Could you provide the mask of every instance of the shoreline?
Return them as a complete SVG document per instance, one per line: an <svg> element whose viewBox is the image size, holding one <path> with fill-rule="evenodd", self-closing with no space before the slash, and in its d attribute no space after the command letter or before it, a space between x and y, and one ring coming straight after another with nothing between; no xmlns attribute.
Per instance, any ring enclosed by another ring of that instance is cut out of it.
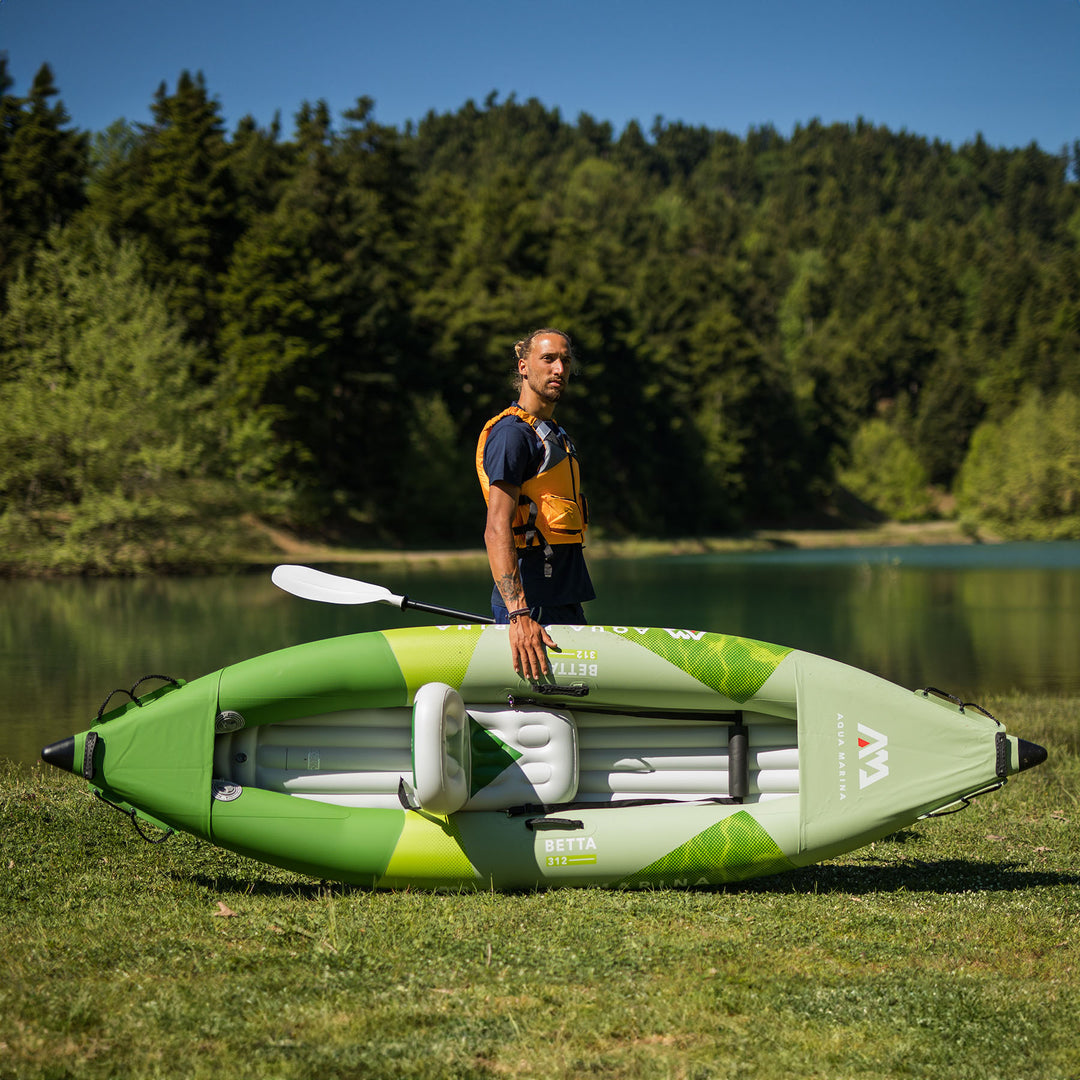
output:
<svg viewBox="0 0 1080 1080"><path fill-rule="evenodd" d="M999 542L995 536L973 536L952 520L915 524L888 523L870 528L763 529L730 536L663 539L593 540L588 545L589 555L600 558L638 558L719 553L747 553L791 549L813 549L978 544ZM308 562L368 565L420 564L435 565L487 564L483 548L415 550L337 548L303 541L286 532L263 525L261 529L273 548L245 555L243 562L253 567L269 565L289 560Z"/></svg>

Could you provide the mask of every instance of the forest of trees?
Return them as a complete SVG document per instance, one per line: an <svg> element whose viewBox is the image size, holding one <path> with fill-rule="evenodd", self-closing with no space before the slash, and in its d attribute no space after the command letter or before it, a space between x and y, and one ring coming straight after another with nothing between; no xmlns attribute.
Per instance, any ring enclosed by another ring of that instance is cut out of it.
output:
<svg viewBox="0 0 1080 1080"><path fill-rule="evenodd" d="M1080 538L1080 143L1059 153L990 147L980 138L959 147L862 123L801 126L787 137L766 126L740 135L656 119L648 131L631 122L621 133L583 113L573 123L534 100L491 97L399 128L381 125L368 97L336 119L322 102L300 106L290 133L243 119L231 133L204 78L186 73L154 96L151 124L116 123L103 133L74 130L47 65L21 96L0 61L0 572L109 572L211 565L242 545L253 520L356 546L480 546L484 511L472 464L478 429L511 398L512 342L537 325L568 329L582 363L559 414L581 450L594 525L603 536L699 536L848 515L906 520L953 514L972 529L1007 537Z"/></svg>

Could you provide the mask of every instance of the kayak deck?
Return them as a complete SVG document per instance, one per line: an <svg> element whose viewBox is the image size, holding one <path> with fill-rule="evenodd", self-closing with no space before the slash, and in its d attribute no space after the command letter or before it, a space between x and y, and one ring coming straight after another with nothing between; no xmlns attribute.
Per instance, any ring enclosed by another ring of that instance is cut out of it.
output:
<svg viewBox="0 0 1080 1080"><path fill-rule="evenodd" d="M795 723L762 713L734 712L698 719L593 711L465 704L462 748L457 754L469 776L467 795L458 809L469 811L499 810L524 803L610 803L645 799L683 801L732 796L732 760L739 769L741 757L733 758L730 745L733 729L746 732L742 802L758 802L799 794L799 756ZM214 776L227 782L350 807L397 808L402 779L409 785L427 757L446 758L441 742L446 738L437 721L430 732L408 707L339 711L220 733L214 741Z"/></svg>

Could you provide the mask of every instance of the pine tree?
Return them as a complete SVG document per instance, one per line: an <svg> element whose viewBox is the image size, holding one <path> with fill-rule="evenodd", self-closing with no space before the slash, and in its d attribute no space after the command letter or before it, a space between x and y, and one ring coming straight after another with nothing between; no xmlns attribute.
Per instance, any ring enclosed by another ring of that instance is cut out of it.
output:
<svg viewBox="0 0 1080 1080"><path fill-rule="evenodd" d="M59 95L49 65L39 68L28 95L22 99L9 93L13 83L7 70L7 58L0 54L0 296L17 269L51 228L64 224L85 204L84 185L88 169L88 140L85 134L67 128L70 119L62 103L50 101Z"/></svg>
<svg viewBox="0 0 1080 1080"><path fill-rule="evenodd" d="M129 153L114 156L98 174L94 215L105 222L114 236L138 236L145 242L147 270L154 282L169 286L169 304L175 316L187 327L190 339L205 346L212 341L217 329L220 280L240 232L235 184L219 104L209 97L202 73L195 76L183 71L172 95L162 82L152 104L153 124L141 126L139 138Z"/></svg>

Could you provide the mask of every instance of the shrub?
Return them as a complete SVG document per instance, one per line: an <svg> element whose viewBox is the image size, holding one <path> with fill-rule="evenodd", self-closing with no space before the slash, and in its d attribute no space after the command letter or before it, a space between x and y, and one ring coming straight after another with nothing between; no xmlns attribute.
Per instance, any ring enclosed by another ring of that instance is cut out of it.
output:
<svg viewBox="0 0 1080 1080"><path fill-rule="evenodd" d="M1080 538L1080 398L1066 390L1049 400L1034 392L1002 422L984 422L976 431L956 485L958 508L964 520L989 527L1010 539L1054 540Z"/></svg>
<svg viewBox="0 0 1080 1080"><path fill-rule="evenodd" d="M928 475L913 451L904 440L884 419L872 419L861 426L852 440L849 465L838 473L838 482L863 502L892 520L909 521L924 519L932 514Z"/></svg>

